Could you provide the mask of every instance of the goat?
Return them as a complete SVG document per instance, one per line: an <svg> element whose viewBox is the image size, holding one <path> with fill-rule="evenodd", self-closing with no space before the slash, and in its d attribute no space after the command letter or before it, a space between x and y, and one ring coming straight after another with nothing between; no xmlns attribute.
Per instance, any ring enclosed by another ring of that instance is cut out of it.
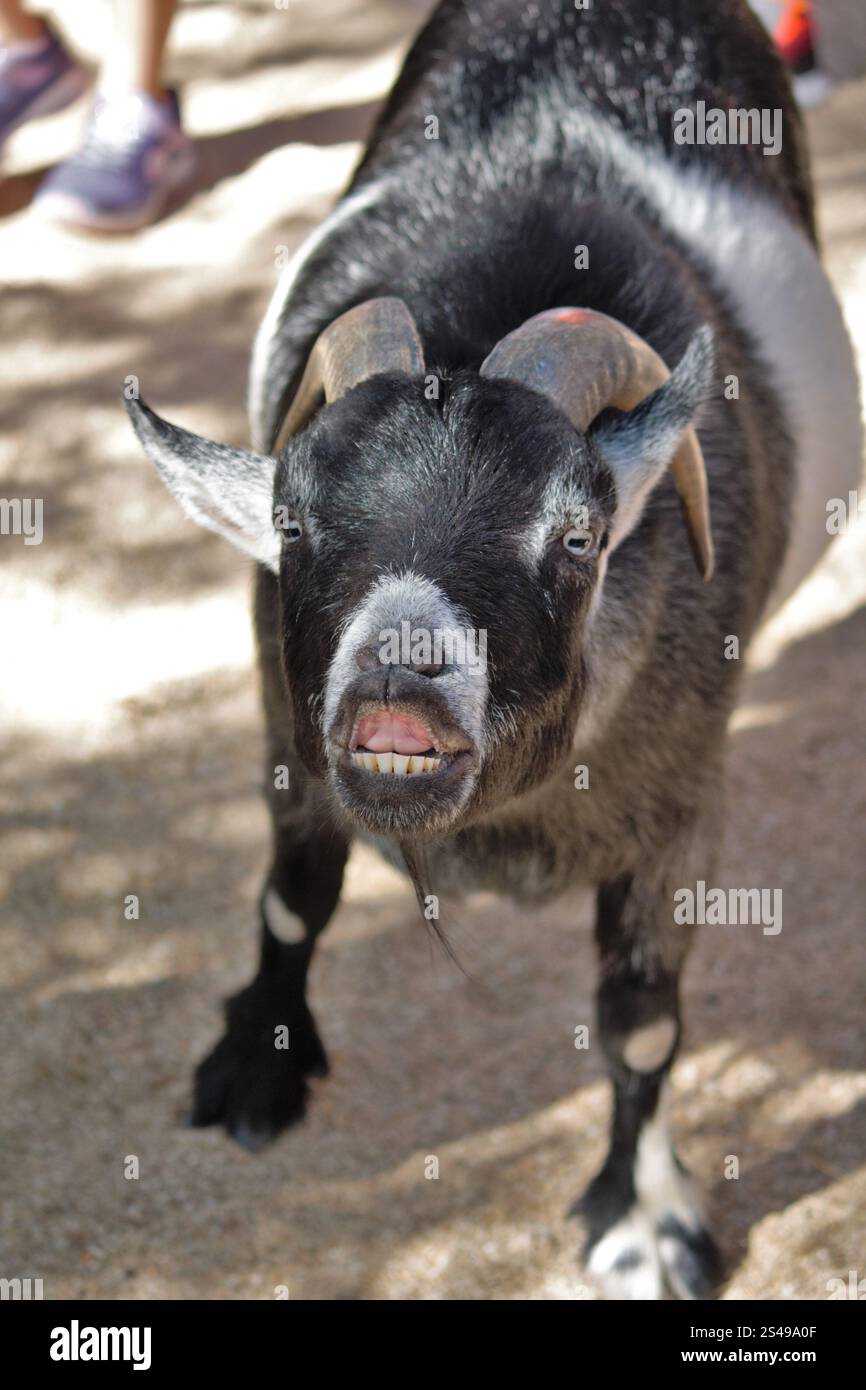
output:
<svg viewBox="0 0 866 1390"><path fill-rule="evenodd" d="M598 1027L614 1090L610 1154L577 1208L586 1220L588 1265L611 1298L712 1297L722 1265L691 1180L674 1156L665 1116L664 1086L680 1040L679 977L695 928L677 919L674 894L711 877L717 860L725 736L741 666L724 649L732 633L744 648L762 617L795 588L826 546L825 500L855 484L861 456L858 386L842 318L817 255L811 186L800 119L770 40L743 0L613 0L584 7L560 0L530 9L514 0L444 0L416 40L344 199L283 273L254 345L249 397L253 450L213 443L163 421L140 400L127 403L139 440L186 511L256 559L255 619L267 731L266 771L275 849L261 900L261 964L251 984L228 1003L225 1036L197 1070L193 1117L256 1149L304 1113L310 1077L327 1071L326 1055L304 993L315 944L337 905L351 838L364 835L410 872L422 902L486 887L535 903L584 885L597 892ZM775 153L744 144L679 143L677 113L701 108L762 107L780 113L784 137ZM383 644L404 634L486 634L486 662L433 645ZM274 1049L274 1028L289 1025L291 1049ZM590 790L575 790L575 765L590 770ZM273 786L276 766L289 768L289 788Z"/></svg>

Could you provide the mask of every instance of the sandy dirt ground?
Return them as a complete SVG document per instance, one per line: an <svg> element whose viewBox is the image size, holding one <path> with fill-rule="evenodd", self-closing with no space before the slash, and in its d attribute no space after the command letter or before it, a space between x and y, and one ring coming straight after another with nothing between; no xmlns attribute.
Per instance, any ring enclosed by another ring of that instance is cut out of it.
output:
<svg viewBox="0 0 866 1390"><path fill-rule="evenodd" d="M185 521L135 447L118 402L124 377L138 374L144 395L170 418L215 437L245 444L244 391L249 346L284 254L323 216L345 180L421 10L400 0L293 0L287 13L265 3L185 5L171 61L202 161L198 188L189 204L135 239L89 240L36 225L26 207L42 171L73 147L84 107L21 130L7 150L0 192L2 495L45 498L43 544L2 538L2 930L0 1275L43 1278L46 1298L271 1298L281 1285L296 1299L596 1298L579 1262L580 1226L563 1215L603 1159L609 1100L599 1057L574 1048L574 1026L591 1021L595 970L589 901L566 901L532 915L482 895L465 906L453 933L471 982L430 951L405 885L365 850L354 853L345 898L314 965L311 996L332 1061L332 1077L317 1084L309 1120L259 1157L184 1124L191 1068L219 1035L218 1001L252 974L256 936L254 904L267 857L267 823L259 792L261 738L247 620L249 571L233 550ZM724 883L782 887L784 930L775 938L748 927L703 931L686 975L687 1042L675 1070L673 1118L683 1158L707 1186L732 1274L726 1298L826 1299L828 1279L866 1274L866 1071L863 1038L866 550L861 525L757 648L732 736ZM810 119L827 258L863 362L866 351L866 84L843 87ZM81 52L94 54L105 31L106 4L55 5ZM140 897L140 920L124 919L126 895ZM123 1176L128 1155L140 1163L138 1180Z"/></svg>

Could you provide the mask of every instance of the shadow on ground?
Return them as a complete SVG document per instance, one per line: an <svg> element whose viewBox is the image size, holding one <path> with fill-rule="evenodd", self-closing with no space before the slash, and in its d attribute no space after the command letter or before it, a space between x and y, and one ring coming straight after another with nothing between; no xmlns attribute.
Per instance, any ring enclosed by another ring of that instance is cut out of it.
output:
<svg viewBox="0 0 866 1390"><path fill-rule="evenodd" d="M607 1099L596 1057L573 1050L573 1026L591 1019L594 965L588 904L555 903L531 929L517 910L485 899L460 909L456 939L471 982L434 953L398 880L367 892L363 864L314 971L312 998L332 1057L333 1077L318 1086L309 1121L258 1159L242 1154L218 1134L183 1130L190 1068L217 1034L217 999L241 983L253 964L256 880L264 868L267 826L258 803L257 736L246 675L169 686L128 709L129 733L122 749L81 764L19 741L7 751L3 827L27 847L8 885L10 902L27 906L14 928L10 954L21 973L2 1011L8 1027L10 1164L31 1232L51 1230L60 1268L39 1241L18 1256L73 1291L114 1288L110 1248L75 1274L68 1263L80 1231L112 1233L132 1270L151 1270L188 1294L202 1276L189 1253L215 1220L227 1268L244 1282L234 1243L244 1222L263 1223L275 1209L288 1263L312 1261L311 1287L322 1287L335 1233L348 1268L327 1296L369 1295L403 1248L468 1221L495 1234L504 1193L511 1233L532 1232L539 1262L576 1244L579 1230L560 1219L602 1156ZM732 828L726 861L737 880L784 887L784 933L769 939L754 928L702 929L686 986L687 1043L676 1094L676 1125L684 1155L703 1178L719 1174L715 1203L725 1248L738 1259L756 1222L843 1182L862 1165L863 1102L816 1116L809 1095L815 1076L841 1078L862 1068L859 1009L864 975L859 911L866 872L854 839L866 789L852 784L850 748L863 738L863 700L838 721L827 704L838 700L815 675L833 664L837 689L861 689L866 610L793 646L772 671L750 681L750 706L798 690L783 719L736 737L731 760ZM520 1283L527 1253L519 1240L515 1259L496 1251L486 1277ZM42 1208L40 1193L62 1194L71 1171L78 1173L76 1207ZM171 1193L190 1185L198 1198L179 1235ZM131 1152L141 1159L142 1180L125 1184L121 1161ZM438 1183L425 1181L422 1160L432 1153L446 1169ZM139 922L124 920L123 899L134 891L142 903ZM740 1182L720 1177L729 1154L740 1156ZM850 840L838 842L840 806L849 808ZM790 814L807 787L809 815ZM246 1270L251 1277L265 1258L258 1246ZM780 1098L790 1113L783 1124L772 1117ZM844 1227L830 1242L847 1249ZM819 1219L814 1239L830 1240Z"/></svg>

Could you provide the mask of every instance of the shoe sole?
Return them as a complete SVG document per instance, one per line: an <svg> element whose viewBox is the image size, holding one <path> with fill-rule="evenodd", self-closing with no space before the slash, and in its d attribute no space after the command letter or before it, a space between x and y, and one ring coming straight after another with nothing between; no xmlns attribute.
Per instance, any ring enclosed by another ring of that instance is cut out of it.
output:
<svg viewBox="0 0 866 1390"><path fill-rule="evenodd" d="M153 223L164 209L172 193L191 180L198 162L192 149L180 152L166 169L164 178L148 202L131 214L107 214L91 213L68 195L47 193L33 204L34 210L45 219L73 229L91 232L121 233L138 231Z"/></svg>
<svg viewBox="0 0 866 1390"><path fill-rule="evenodd" d="M91 82L90 76L80 69L72 69L37 96L5 130L0 138L0 143L15 131L31 120L57 113L72 104L87 90Z"/></svg>

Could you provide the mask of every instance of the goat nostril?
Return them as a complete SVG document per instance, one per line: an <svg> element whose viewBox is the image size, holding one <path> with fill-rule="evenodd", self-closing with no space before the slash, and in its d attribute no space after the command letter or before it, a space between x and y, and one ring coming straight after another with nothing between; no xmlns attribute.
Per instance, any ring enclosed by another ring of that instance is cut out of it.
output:
<svg viewBox="0 0 866 1390"><path fill-rule="evenodd" d="M381 650L380 644L370 644L360 648L356 653L355 660L357 667L362 671L371 671L389 663L382 661Z"/></svg>
<svg viewBox="0 0 866 1390"><path fill-rule="evenodd" d="M430 678L434 678L446 672L449 668L445 662L432 662L424 664L417 664L411 663L408 668L416 674Z"/></svg>
<svg viewBox="0 0 866 1390"><path fill-rule="evenodd" d="M379 643L373 642L365 645L358 649L355 655L355 664L361 672L368 672L383 668L387 670L399 666L412 673L431 678L447 673L451 668L446 661L415 662L411 660L397 661L392 660L385 647Z"/></svg>

